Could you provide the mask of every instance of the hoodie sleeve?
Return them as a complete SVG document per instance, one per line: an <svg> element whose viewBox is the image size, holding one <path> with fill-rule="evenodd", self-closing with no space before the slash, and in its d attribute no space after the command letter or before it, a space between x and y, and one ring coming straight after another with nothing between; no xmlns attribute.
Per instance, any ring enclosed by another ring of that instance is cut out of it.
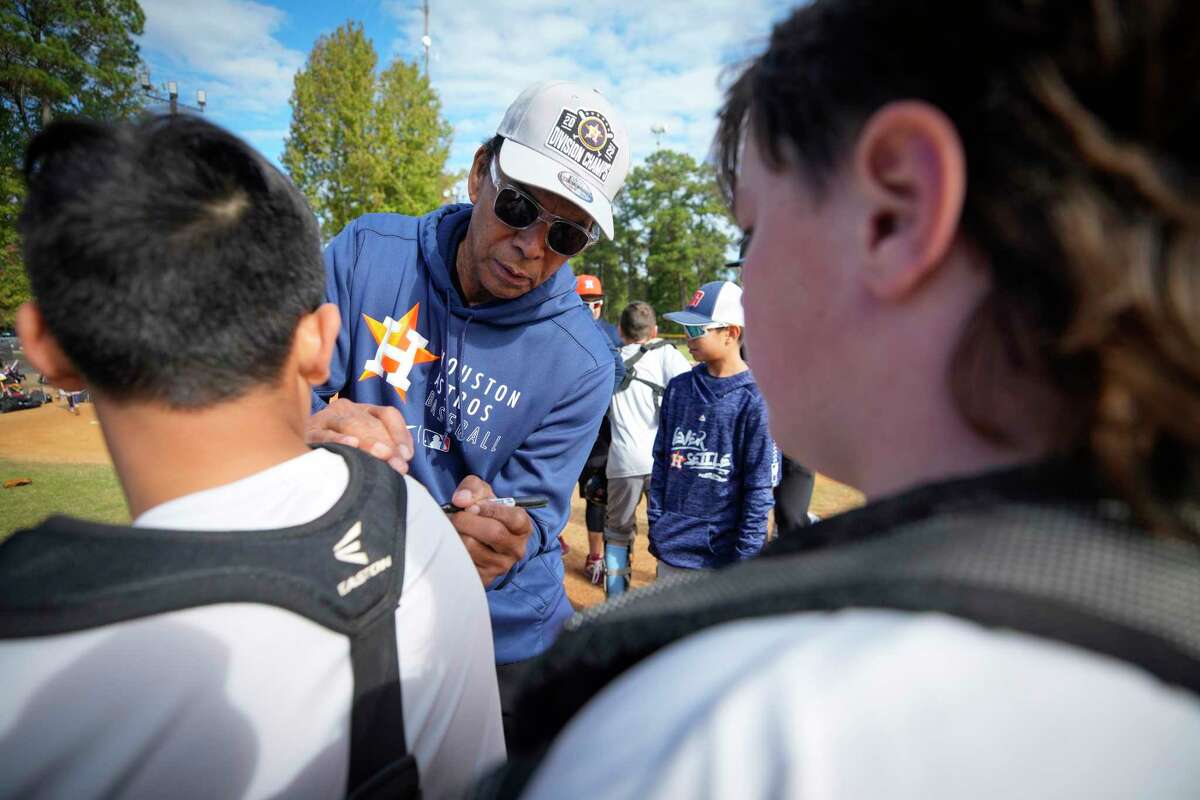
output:
<svg viewBox="0 0 1200 800"><path fill-rule="evenodd" d="M620 348L609 344L615 364L615 375L613 389L613 394L619 388L626 374L626 368L620 352Z"/></svg>
<svg viewBox="0 0 1200 800"><path fill-rule="evenodd" d="M604 339L607 344L611 355L614 361L614 374L613 393L615 394L624 378L626 370L620 351L619 339L614 339L613 328L605 322L597 321L597 326L603 335Z"/></svg>
<svg viewBox="0 0 1200 800"><path fill-rule="evenodd" d="M326 301L337 305L341 315L341 324L330 363L330 375L325 383L313 389L311 401L311 413L316 413L326 406L329 398L343 390L346 383L352 328L350 294L350 283L358 256L357 220L345 227L324 250L324 257L326 273Z"/></svg>
<svg viewBox="0 0 1200 800"><path fill-rule="evenodd" d="M667 458L667 437L671 434L667 433L667 412L670 406L671 390L669 381L661 403L659 423L652 451L652 468L651 479L647 495L647 516L649 527L653 528L662 513L665 499Z"/></svg>
<svg viewBox="0 0 1200 800"><path fill-rule="evenodd" d="M774 504L773 489L778 473L777 451L768 428L768 416L764 400L761 393L755 392L753 400L747 409L740 445L742 473L742 511L736 548L738 560L743 560L757 555L763 547L767 530L767 517Z"/></svg>
<svg viewBox="0 0 1200 800"><path fill-rule="evenodd" d="M601 362L582 375L550 411L541 423L509 457L492 485L497 496L546 495L550 500L548 507L528 510L535 527L523 561L547 549L567 523L575 483L574 478L580 474L611 397L611 366Z"/></svg>

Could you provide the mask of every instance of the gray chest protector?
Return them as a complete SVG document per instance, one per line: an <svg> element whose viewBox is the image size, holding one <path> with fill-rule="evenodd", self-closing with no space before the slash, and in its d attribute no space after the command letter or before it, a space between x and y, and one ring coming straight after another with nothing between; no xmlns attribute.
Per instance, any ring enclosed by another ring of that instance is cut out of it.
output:
<svg viewBox="0 0 1200 800"><path fill-rule="evenodd" d="M553 737L584 704L616 676L671 643L722 623L798 612L864 608L946 613L989 627L1010 629L1123 660L1170 684L1200 694L1200 548L1186 543L1152 539L1132 525L1125 505L1101 498L1095 483L1068 466L1056 463L926 487L825 520L792 537L785 533L758 558L722 570L661 581L574 616L561 637L531 671L517 714L520 729L509 746L511 765L482 788L479 796L514 796L528 779Z"/></svg>
<svg viewBox="0 0 1200 800"><path fill-rule="evenodd" d="M341 499L325 514L308 524L276 530L234 531L177 531L104 525L56 516L34 529L16 533L0 547L0 640L62 634L204 605L239 602L265 604L287 609L349 639L354 688L349 724L350 748L346 795L353 798L420 797L417 764L406 749L394 614L400 601L405 562L407 492L403 478L385 464L352 448L328 445L348 462L349 484Z"/></svg>

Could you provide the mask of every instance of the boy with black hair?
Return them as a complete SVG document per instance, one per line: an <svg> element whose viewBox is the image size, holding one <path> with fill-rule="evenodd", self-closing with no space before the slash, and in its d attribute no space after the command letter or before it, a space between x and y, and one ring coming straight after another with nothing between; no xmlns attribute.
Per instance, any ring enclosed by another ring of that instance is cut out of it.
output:
<svg viewBox="0 0 1200 800"><path fill-rule="evenodd" d="M282 175L242 141L201 119L174 116L122 127L77 120L52 124L31 142L26 159L27 198L20 225L34 300L18 310L18 327L29 361L57 386L89 390L133 518L132 528L54 517L0 545L0 669L5 742L0 747L0 795L337 796L368 786L402 796L420 786L426 796L447 796L504 754L488 612L478 576L453 529L423 487L356 449L309 449L303 440L312 386L324 382L340 319L336 307L322 304L324 276L317 225L301 196Z"/></svg>
<svg viewBox="0 0 1200 800"><path fill-rule="evenodd" d="M683 570L712 569L752 557L762 549L766 536L768 515L773 505L773 488L778 479L778 455L768 428L767 409L753 376L739 352L744 322L740 287L728 281L714 281L699 287L686 309L664 315L685 328L690 354L699 362L691 371L672 380L665 391L655 445L648 505L650 551L658 560L659 577Z"/></svg>

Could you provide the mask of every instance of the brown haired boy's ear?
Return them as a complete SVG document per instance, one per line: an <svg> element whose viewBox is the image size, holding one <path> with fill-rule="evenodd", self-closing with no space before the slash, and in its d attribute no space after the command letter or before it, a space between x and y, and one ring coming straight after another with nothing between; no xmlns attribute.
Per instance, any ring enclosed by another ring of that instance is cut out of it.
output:
<svg viewBox="0 0 1200 800"><path fill-rule="evenodd" d="M85 380L62 350L57 340L49 329L39 307L34 302L26 302L19 307L16 314L16 327L25 355L32 367L43 375L47 382L59 388L70 391L78 391L85 388Z"/></svg>
<svg viewBox="0 0 1200 800"><path fill-rule="evenodd" d="M316 386L325 382L329 376L329 366L336 341L341 325L340 311L336 305L331 303L324 303L314 311L303 316L298 324L294 339L294 355L300 374L309 385Z"/></svg>
<svg viewBox="0 0 1200 800"><path fill-rule="evenodd" d="M952 122L938 108L921 101L899 101L884 106L870 117L858 138L854 158L855 174L865 194L867 225L864 233L865 281L869 290L881 299L894 300L905 297L932 274L948 254L957 232L965 195L966 169L962 143Z"/></svg>

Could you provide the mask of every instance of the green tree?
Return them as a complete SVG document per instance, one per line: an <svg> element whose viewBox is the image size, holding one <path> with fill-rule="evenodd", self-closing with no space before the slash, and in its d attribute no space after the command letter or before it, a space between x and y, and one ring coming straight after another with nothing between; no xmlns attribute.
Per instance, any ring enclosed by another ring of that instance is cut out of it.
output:
<svg viewBox="0 0 1200 800"><path fill-rule="evenodd" d="M0 326L9 326L16 307L30 296L20 260L15 225L23 194L18 174L25 145L49 120L57 116L82 115L99 118L126 117L140 109L136 79L139 53L135 38L143 32L144 15L136 0L5 0L0 5Z"/></svg>
<svg viewBox="0 0 1200 800"><path fill-rule="evenodd" d="M0 330L13 327L16 309L31 296L28 280L22 265L19 239L16 229L16 218L20 209L21 185L16 168L8 164L0 164Z"/></svg>
<svg viewBox="0 0 1200 800"><path fill-rule="evenodd" d="M317 39L304 68L296 74L291 101L292 119L282 161L296 185L305 193L327 237L335 234L362 213L385 211L413 214L429 211L442 202L445 181L444 171L452 129L440 114L440 99L414 63L397 60L377 74L377 56L360 23L348 22L330 34Z"/></svg>
<svg viewBox="0 0 1200 800"><path fill-rule="evenodd" d="M605 317L615 322L627 302L639 299L649 302L659 314L683 307L700 284L729 276L724 264L733 240L733 225L719 193L712 168L683 153L661 148L629 173L624 189L614 206L617 240L598 244L571 262L576 273L589 272L600 276L606 292Z"/></svg>

